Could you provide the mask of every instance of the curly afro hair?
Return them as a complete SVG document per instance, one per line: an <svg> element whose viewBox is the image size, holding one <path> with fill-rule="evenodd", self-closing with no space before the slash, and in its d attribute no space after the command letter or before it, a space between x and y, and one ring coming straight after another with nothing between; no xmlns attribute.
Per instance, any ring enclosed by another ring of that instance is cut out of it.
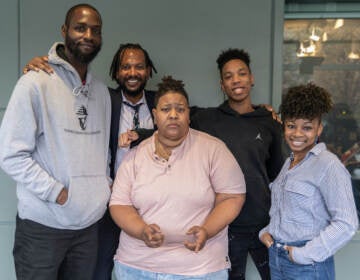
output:
<svg viewBox="0 0 360 280"><path fill-rule="evenodd" d="M189 100L188 95L184 87L184 85L183 81L173 79L172 76L165 76L162 78L162 82L158 84L158 89L155 95L154 101L155 107L156 107L160 98L170 92L173 92L178 93L184 96L187 102L187 104L189 104Z"/></svg>
<svg viewBox="0 0 360 280"><path fill-rule="evenodd" d="M289 88L288 92L283 98L282 103L280 106L280 112L282 121L290 119L299 119L299 118L312 120L317 118L321 119L322 115L329 112L333 106L333 102L331 96L328 91L323 88L318 86L313 83L309 83L305 85L301 85Z"/></svg>
<svg viewBox="0 0 360 280"><path fill-rule="evenodd" d="M222 71L222 70L225 64L231 60L238 59L244 62L247 66L250 72L251 72L250 65L250 57L248 53L244 50L243 49L229 48L229 49L222 51L216 60L218 68L220 72L221 75Z"/></svg>

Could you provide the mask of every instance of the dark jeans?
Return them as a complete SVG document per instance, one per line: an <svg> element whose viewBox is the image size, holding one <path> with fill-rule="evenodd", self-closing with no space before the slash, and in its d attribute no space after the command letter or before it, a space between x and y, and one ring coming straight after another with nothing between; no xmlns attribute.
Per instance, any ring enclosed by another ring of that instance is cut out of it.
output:
<svg viewBox="0 0 360 280"><path fill-rule="evenodd" d="M305 265L297 264L290 260L288 251L283 248L284 244L275 241L269 249L270 262L271 278L273 280L334 280L335 278L334 258L330 257L322 262L315 262L311 264ZM297 242L287 243L287 245L301 247L305 245L307 241L301 241ZM356 279L355 275L353 279Z"/></svg>
<svg viewBox="0 0 360 280"><path fill-rule="evenodd" d="M94 275L93 280L111 280L112 272L114 264L113 258L116 252L117 247L118 247L120 231L119 227L114 223L110 215L109 210L107 210L102 219L98 222L99 228L99 243L98 256Z"/></svg>
<svg viewBox="0 0 360 280"><path fill-rule="evenodd" d="M16 221L15 240L13 252L17 279L22 280L26 279L45 280L67 279L88 280L92 278L97 256L98 232L98 228L97 223L87 228L79 230L71 230L51 228L35 222L17 217Z"/></svg>
<svg viewBox="0 0 360 280"><path fill-rule="evenodd" d="M268 250L260 241L258 237L258 232L252 233L236 233L229 231L229 255L231 262L231 269L229 275L229 280L241 280L245 279L247 258L248 252L253 260L262 279L264 280L270 279L270 274L268 254Z"/></svg>

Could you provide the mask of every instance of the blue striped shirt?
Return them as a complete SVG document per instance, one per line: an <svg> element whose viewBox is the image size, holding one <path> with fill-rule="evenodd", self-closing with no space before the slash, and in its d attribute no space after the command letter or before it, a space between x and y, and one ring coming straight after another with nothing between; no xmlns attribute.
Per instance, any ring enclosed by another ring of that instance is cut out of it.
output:
<svg viewBox="0 0 360 280"><path fill-rule="evenodd" d="M293 248L293 258L296 263L305 264L322 261L333 255L353 237L358 227L358 219L353 194L350 174L336 156L327 150L323 142L313 147L302 161L289 170L290 159L288 158L278 176L270 186L272 193L272 202L270 212L270 224L259 233L259 237L265 232L269 232L275 240L282 242L308 241L305 246Z"/></svg>

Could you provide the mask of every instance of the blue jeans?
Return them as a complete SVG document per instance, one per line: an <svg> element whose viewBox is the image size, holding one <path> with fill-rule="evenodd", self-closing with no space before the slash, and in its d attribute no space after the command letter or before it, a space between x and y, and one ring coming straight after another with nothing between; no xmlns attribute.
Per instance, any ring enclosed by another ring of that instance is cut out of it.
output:
<svg viewBox="0 0 360 280"><path fill-rule="evenodd" d="M222 270L215 272L202 275L194 276L178 275L174 274L160 273L142 270L130 267L122 264L114 260L115 264L115 274L116 278L120 280L124 279L129 280L228 280L228 273L227 269Z"/></svg>
<svg viewBox="0 0 360 280"><path fill-rule="evenodd" d="M307 265L297 264L291 261L289 255L288 251L283 248L285 244L280 242L274 241L273 245L269 249L269 260L271 276L272 280L330 280L335 280L334 258L330 257L322 262L315 262L311 264ZM295 242L286 243L286 245L298 247L303 247L306 243L306 241L301 241Z"/></svg>

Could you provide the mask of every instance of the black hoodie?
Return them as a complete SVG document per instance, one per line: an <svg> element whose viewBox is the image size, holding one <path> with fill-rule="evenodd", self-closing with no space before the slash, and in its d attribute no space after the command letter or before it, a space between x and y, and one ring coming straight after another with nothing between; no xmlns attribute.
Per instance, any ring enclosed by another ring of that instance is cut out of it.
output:
<svg viewBox="0 0 360 280"><path fill-rule="evenodd" d="M271 112L262 107L254 107L254 111L246 114L239 114L230 107L227 101L226 101L218 107L201 110L193 116L191 126L196 129L206 132L224 141L238 162L245 176L246 186L247 191L245 203L238 217L234 220L230 226L230 231L235 232L257 232L269 223L269 213L271 198L269 187L269 183L275 179L282 166L284 159L282 151L282 143L281 126L277 121L273 120Z"/></svg>

